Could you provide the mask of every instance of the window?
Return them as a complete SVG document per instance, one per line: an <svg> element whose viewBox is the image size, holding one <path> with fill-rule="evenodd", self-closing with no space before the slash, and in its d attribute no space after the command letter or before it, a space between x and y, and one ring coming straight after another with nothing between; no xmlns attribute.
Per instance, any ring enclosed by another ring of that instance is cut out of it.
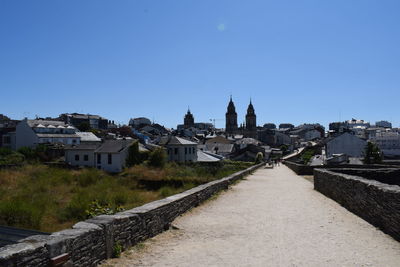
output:
<svg viewBox="0 0 400 267"><path fill-rule="evenodd" d="M185 154L187 154L187 148L185 146Z"/></svg>
<svg viewBox="0 0 400 267"><path fill-rule="evenodd" d="M112 154L108 154L108 164L112 164Z"/></svg>
<svg viewBox="0 0 400 267"><path fill-rule="evenodd" d="M11 137L9 136L4 136L3 139L3 143L6 144L11 144Z"/></svg>
<svg viewBox="0 0 400 267"><path fill-rule="evenodd" d="M101 154L97 154L97 163L100 164L101 164Z"/></svg>
<svg viewBox="0 0 400 267"><path fill-rule="evenodd" d="M179 154L178 153L178 148L175 148L175 155Z"/></svg>
<svg viewBox="0 0 400 267"><path fill-rule="evenodd" d="M75 161L79 161L79 155L75 155Z"/></svg>
<svg viewBox="0 0 400 267"><path fill-rule="evenodd" d="M195 147L192 148L192 153L195 154Z"/></svg>
<svg viewBox="0 0 400 267"><path fill-rule="evenodd" d="M89 159L88 155L84 155L84 161L88 161Z"/></svg>

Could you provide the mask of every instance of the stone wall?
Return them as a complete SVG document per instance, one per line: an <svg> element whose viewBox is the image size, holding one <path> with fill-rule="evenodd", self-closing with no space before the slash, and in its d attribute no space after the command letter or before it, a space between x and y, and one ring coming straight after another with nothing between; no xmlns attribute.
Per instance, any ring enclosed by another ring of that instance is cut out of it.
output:
<svg viewBox="0 0 400 267"><path fill-rule="evenodd" d="M314 169L335 169L339 168L344 169L376 169L391 168L395 168L399 169L399 166L385 165L354 165L348 164L336 166L334 165L329 165L311 166L298 163L294 162L290 160L286 160L285 159L284 164L298 175L313 175L314 171Z"/></svg>
<svg viewBox="0 0 400 267"><path fill-rule="evenodd" d="M170 225L175 218L206 200L216 193L224 189L244 176L265 165L261 163L221 179L205 184L175 195L129 210L112 215L101 215L76 224L70 229L59 231L47 236L36 235L22 240L18 243L0 248L0 266L4 267L13 266L56 266L58 262L67 262L64 266L95 266L103 260L112 257L115 248L118 244L125 249L168 229Z"/></svg>
<svg viewBox="0 0 400 267"><path fill-rule="evenodd" d="M392 185L399 185L400 187L400 169L398 168L393 168L371 169L360 169L354 168L344 169L340 168L336 169L337 168L332 168L331 171L339 172L340 173L362 177L366 179L379 181L379 182Z"/></svg>
<svg viewBox="0 0 400 267"><path fill-rule="evenodd" d="M313 175L314 166L310 166L302 164L287 160L286 159L283 163L289 168L297 174L300 175Z"/></svg>
<svg viewBox="0 0 400 267"><path fill-rule="evenodd" d="M314 169L314 189L334 200L350 211L377 227L400 242L400 186L396 185L390 185L358 176L350 175L331 170ZM342 172L349 171L341 169ZM379 171L375 171L377 176Z"/></svg>

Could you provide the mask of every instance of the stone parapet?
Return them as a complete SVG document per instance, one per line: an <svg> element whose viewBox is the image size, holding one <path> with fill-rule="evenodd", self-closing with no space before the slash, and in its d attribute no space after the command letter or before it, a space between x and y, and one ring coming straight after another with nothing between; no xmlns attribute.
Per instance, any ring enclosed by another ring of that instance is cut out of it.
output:
<svg viewBox="0 0 400 267"><path fill-rule="evenodd" d="M358 170L336 169L336 171L319 169L314 169L314 189L334 200L347 209L373 225L379 228L384 232L392 236L396 240L400 241L400 186L396 185L391 185L374 180L365 178L358 176L346 174L340 172L355 173L362 173ZM390 171L397 173L395 170L382 170L382 176L386 177ZM379 175L379 170L373 171L375 177Z"/></svg>
<svg viewBox="0 0 400 267"><path fill-rule="evenodd" d="M25 239L16 244L0 248L0 266L4 267L15 266L30 266L34 267L47 266L96 266L103 260L112 257L118 246L125 249L156 235L168 229L175 218L203 202L219 191L227 189L229 185L265 165L265 163L261 163L227 177L201 185L181 193L163 199L148 203L139 207L112 215L101 215L75 224L72 228L53 233L47 236L33 236Z"/></svg>

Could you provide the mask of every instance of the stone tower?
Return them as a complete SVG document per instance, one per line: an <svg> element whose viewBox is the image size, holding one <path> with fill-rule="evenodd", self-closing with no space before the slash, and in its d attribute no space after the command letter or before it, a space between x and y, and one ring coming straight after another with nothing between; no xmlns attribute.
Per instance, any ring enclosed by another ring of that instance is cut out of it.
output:
<svg viewBox="0 0 400 267"><path fill-rule="evenodd" d="M257 138L257 131L256 116L254 108L250 99L250 103L247 110L246 119L245 136L248 137Z"/></svg>
<svg viewBox="0 0 400 267"><path fill-rule="evenodd" d="M234 134L237 133L238 129L237 118L237 114L235 110L235 106L232 100L232 95L230 98L230 101L227 108L226 117L226 130L225 128L226 133L230 134Z"/></svg>
<svg viewBox="0 0 400 267"><path fill-rule="evenodd" d="M189 108L184 118L184 128L189 128L194 126L194 119L193 115L190 111L190 110Z"/></svg>

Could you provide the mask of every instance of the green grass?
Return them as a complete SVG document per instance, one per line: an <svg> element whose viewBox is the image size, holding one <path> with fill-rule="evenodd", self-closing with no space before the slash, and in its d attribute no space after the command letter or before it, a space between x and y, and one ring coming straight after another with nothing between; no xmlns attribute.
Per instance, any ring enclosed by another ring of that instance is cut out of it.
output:
<svg viewBox="0 0 400 267"><path fill-rule="evenodd" d="M111 175L96 169L71 170L37 164L30 164L17 168L0 170L0 225L5 225L39 230L49 232L57 231L71 226L76 222L101 213L111 213L124 209L128 209L187 190L196 186L231 174L249 167L252 163L232 162L228 161L222 164L206 166L199 164L181 165L169 162L164 168L155 168L144 165L138 165L128 169L117 175Z"/></svg>

